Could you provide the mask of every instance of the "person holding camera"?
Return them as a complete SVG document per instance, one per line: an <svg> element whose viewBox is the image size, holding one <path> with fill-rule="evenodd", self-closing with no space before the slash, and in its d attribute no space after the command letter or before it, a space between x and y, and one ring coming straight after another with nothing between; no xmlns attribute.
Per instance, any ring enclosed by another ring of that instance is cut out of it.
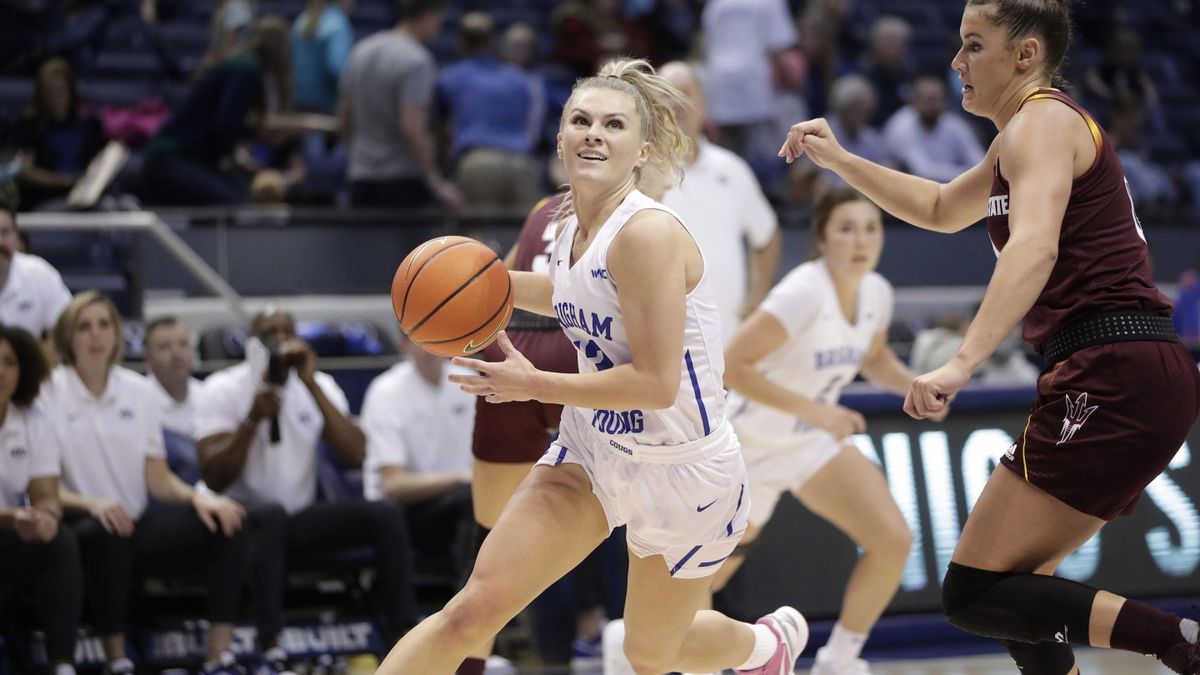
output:
<svg viewBox="0 0 1200 675"><path fill-rule="evenodd" d="M193 489L170 470L165 458L163 431L152 388L144 377L120 365L122 322L110 299L94 290L77 294L62 312L53 330L54 345L62 362L52 373L41 394L48 415L52 417L61 455L62 483L60 494L67 520L78 540L84 565L87 604L93 629L102 639L110 673L133 673L135 664L126 656L125 632L134 572L171 572L200 560L206 563L209 631L204 673L230 675L237 672L232 651L232 631L250 558L249 540L241 525L246 512L234 501ZM149 509L151 496L158 502Z"/></svg>
<svg viewBox="0 0 1200 675"><path fill-rule="evenodd" d="M34 403L49 369L37 339L19 327L0 324L0 610L9 618L14 612L9 600L19 598L24 589L31 589L37 617L45 636L46 654L54 675L74 675L73 659L82 603L82 576L77 543L71 528L60 526L62 507L59 497L59 452L49 417ZM5 635L10 647L20 643ZM26 670L19 662L14 669L19 672Z"/></svg>
<svg viewBox="0 0 1200 675"><path fill-rule="evenodd" d="M278 645L277 636L283 625L282 604L287 559L368 545L374 549L378 588L375 594L393 638L416 622L416 609L409 571L409 541L403 512L390 503L361 501L317 502L318 443L325 442L344 466L361 467L365 454L366 436L350 418L347 398L330 375L316 370L316 356L309 345L297 337L293 315L271 305L253 318L244 362L212 374L204 381L197 407L196 426L203 477L207 486L248 506L257 541L257 623L266 663L281 670L286 667L287 655Z"/></svg>

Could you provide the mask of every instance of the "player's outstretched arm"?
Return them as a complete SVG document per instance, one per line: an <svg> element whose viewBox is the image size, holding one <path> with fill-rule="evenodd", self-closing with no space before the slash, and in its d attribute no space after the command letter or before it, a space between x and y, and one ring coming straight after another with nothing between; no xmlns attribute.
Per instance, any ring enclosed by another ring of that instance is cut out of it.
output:
<svg viewBox="0 0 1200 675"><path fill-rule="evenodd" d="M454 363L479 371L483 376L451 375L451 381L461 385L464 390L495 403L529 399L587 408L623 410L668 408L676 402L683 363L683 335L687 289L687 247L694 249L695 243L675 218L660 210L645 210L631 218L610 246L607 260L609 277L616 286L621 315L608 318L623 322L631 353L631 362L606 366L594 373L559 373L536 370L511 344L503 333L497 339L507 358L502 362L487 363L472 359L455 358ZM594 342L596 358L602 357L607 340L601 337Z"/></svg>
<svg viewBox="0 0 1200 675"><path fill-rule="evenodd" d="M791 127L778 155L790 163L804 154L820 167L832 170L886 211L901 220L925 229L946 233L957 232L982 219L986 214L996 150L994 143L982 161L947 184L942 184L895 170L872 162L849 152L841 146L824 119L819 118L798 123Z"/></svg>
<svg viewBox="0 0 1200 675"><path fill-rule="evenodd" d="M514 303L517 308L530 312L551 317L555 316L552 304L553 285L548 274L541 272L527 272L509 270L509 274L513 284L514 292Z"/></svg>

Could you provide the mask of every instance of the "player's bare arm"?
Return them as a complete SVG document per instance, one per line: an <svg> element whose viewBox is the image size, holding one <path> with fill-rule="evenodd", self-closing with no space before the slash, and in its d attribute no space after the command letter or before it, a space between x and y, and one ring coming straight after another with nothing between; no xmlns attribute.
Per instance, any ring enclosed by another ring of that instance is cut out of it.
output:
<svg viewBox="0 0 1200 675"><path fill-rule="evenodd" d="M989 357L1032 307L1050 277L1058 254L1058 243L1062 221L1070 195L1079 148L1079 133L1090 134L1077 113L1064 106L1048 107L1043 105L1016 115L997 140L1002 172L1010 184L1009 238L1000 255L979 311L968 329L963 343L955 357L945 366L915 379L905 403L905 411L918 418L927 418L941 412L950 399L965 385L976 368Z"/></svg>
<svg viewBox="0 0 1200 675"><path fill-rule="evenodd" d="M794 415L812 426L824 429L839 438L864 431L866 427L865 419L861 414L836 404L826 404L795 392L772 381L761 372L756 364L762 359L781 348L788 340L786 329L776 317L764 310L755 310L743 324L727 346L725 354L726 363L725 378L726 387L737 391L752 401L770 406Z"/></svg>
<svg viewBox="0 0 1200 675"><path fill-rule="evenodd" d="M552 301L553 284L549 275L543 272L530 272L510 270L509 275L513 284L514 296L514 305L520 309L545 316L555 317Z"/></svg>
<svg viewBox="0 0 1200 675"><path fill-rule="evenodd" d="M646 210L633 217L611 244L608 260L609 276L616 285L633 361L599 372L572 374L538 371L513 348L505 335L498 342L508 357L503 363L484 363L468 359L455 359L455 363L480 371L483 377L451 376L466 391L487 397L492 402L535 399L540 401L591 408L631 409L663 409L674 404L681 376L686 295L688 291L688 246L695 252L695 245L679 223L664 211Z"/></svg>
<svg viewBox="0 0 1200 675"><path fill-rule="evenodd" d="M945 233L957 232L984 218L997 149L995 141L981 162L946 184L907 174L872 162L847 151L840 145L824 119L815 119L793 124L779 153L789 163L805 154L819 166L832 170L886 211L901 220L925 229Z"/></svg>

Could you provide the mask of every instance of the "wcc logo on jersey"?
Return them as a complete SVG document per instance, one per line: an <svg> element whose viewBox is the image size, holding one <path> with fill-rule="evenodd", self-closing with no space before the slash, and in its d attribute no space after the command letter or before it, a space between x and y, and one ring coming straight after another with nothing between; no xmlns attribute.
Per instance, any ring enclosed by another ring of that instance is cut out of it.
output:
<svg viewBox="0 0 1200 675"><path fill-rule="evenodd" d="M1085 391L1079 395L1073 403L1068 394L1064 398L1068 413L1064 416L1060 439L1056 446L1071 440L1076 433L1100 406L1088 406L1088 395Z"/></svg>

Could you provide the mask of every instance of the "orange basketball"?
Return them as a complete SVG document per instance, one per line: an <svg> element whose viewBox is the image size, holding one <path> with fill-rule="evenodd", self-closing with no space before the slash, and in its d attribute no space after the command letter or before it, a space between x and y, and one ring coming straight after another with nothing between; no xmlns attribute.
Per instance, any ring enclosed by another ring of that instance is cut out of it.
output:
<svg viewBox="0 0 1200 675"><path fill-rule="evenodd" d="M492 249L475 240L459 236L446 236L427 241L411 252L400 265L393 280L391 292L394 311L404 333L414 342L429 352L448 357L468 355L481 350L494 340L499 331L507 325L512 313L514 298L512 284L505 265Z"/></svg>

